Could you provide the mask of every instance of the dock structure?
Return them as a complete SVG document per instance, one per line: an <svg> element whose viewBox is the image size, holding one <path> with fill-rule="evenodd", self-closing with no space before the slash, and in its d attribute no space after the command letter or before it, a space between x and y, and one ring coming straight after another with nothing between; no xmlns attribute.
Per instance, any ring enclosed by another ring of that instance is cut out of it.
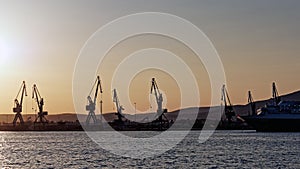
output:
<svg viewBox="0 0 300 169"><path fill-rule="evenodd" d="M115 104L117 110L118 111L114 114L117 115L118 119L119 122L123 122L123 118L125 118L125 117L122 112L124 109L122 105L121 106L120 101L117 94L117 90L115 88L113 91L113 101Z"/></svg>
<svg viewBox="0 0 300 169"><path fill-rule="evenodd" d="M156 117L158 117L158 120L160 124L160 130L162 130L164 125L167 124L168 128L169 126L169 121L165 114L166 112L167 114L167 109L163 109L162 107L163 99L162 94L159 89L157 84L155 78L152 78L152 83L151 87L150 94L153 94L154 93L156 100L157 105L158 109L157 107L157 112Z"/></svg>
<svg viewBox="0 0 300 169"><path fill-rule="evenodd" d="M226 117L226 120L229 124L233 122L234 121L234 117L236 117L236 113L233 108L233 104L232 106L229 95L225 85L223 85L222 90L222 95L221 100L224 107L224 113Z"/></svg>
<svg viewBox="0 0 300 169"><path fill-rule="evenodd" d="M88 111L88 115L86 120L86 124L89 125L91 120L92 119L95 125L98 121L96 117L95 111L96 107L96 103L99 89L100 89L101 97L103 92L101 83L100 76L97 76L96 80L87 98L88 105L87 103L86 107L86 111ZM102 114L102 100L101 98L100 104L101 116ZM91 95L94 89L95 89L95 92L94 97L93 99Z"/></svg>
<svg viewBox="0 0 300 169"><path fill-rule="evenodd" d="M39 110L36 118L34 122L35 123L48 123L48 120L46 119L46 115L48 115L48 112L43 110L44 103L44 99L42 98L36 85L35 83L33 86L32 100L33 99L35 99L38 107L38 111Z"/></svg>
<svg viewBox="0 0 300 169"><path fill-rule="evenodd" d="M23 100L24 96L27 96L26 85L24 80L19 91L14 101L15 105L14 109L13 107L13 112L16 113L13 121L13 123L14 127L17 123L18 118L19 120L21 125L25 124L24 123L24 122L21 112L22 112L22 108ZM19 102L18 98L20 94L21 92L21 97Z"/></svg>

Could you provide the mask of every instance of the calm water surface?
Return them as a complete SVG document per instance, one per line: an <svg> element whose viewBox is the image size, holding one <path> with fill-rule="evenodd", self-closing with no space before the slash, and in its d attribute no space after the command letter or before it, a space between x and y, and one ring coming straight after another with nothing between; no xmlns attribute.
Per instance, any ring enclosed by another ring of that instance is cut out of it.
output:
<svg viewBox="0 0 300 169"><path fill-rule="evenodd" d="M214 168L300 168L300 133L263 133L236 131L218 131L205 143L198 143L198 132L191 132L179 145L163 154L155 157L141 160L121 157L110 153L102 149L95 143L83 132L0 132L0 167L3 168L117 168Z"/></svg>

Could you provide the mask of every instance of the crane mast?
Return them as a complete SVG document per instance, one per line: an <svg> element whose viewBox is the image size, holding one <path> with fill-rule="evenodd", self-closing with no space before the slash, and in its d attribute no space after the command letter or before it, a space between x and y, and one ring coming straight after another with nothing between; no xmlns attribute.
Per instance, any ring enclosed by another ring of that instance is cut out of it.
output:
<svg viewBox="0 0 300 169"><path fill-rule="evenodd" d="M272 91L273 103L275 106L278 105L281 100L281 99L278 93L275 82L273 82L272 87Z"/></svg>
<svg viewBox="0 0 300 169"><path fill-rule="evenodd" d="M90 121L92 118L95 125L97 123L97 119L95 113L97 97L100 89L100 93L102 94L103 92L101 83L100 76L97 76L97 77L93 86L90 92L88 97L87 98L88 104L86 106L86 110L89 112L86 120L86 124L90 124ZM91 97L92 91L93 93L94 88L96 88L94 95L94 98ZM102 99L100 102L101 106L101 110L102 108Z"/></svg>
<svg viewBox="0 0 300 169"><path fill-rule="evenodd" d="M157 112L160 116L163 112L162 105L163 99L162 95L159 90L158 86L155 80L155 78L152 78L152 84L150 93L152 94L154 90L154 93L155 95L158 108L157 107Z"/></svg>
<svg viewBox="0 0 300 169"><path fill-rule="evenodd" d="M116 115L118 116L118 121L122 122L123 120L121 119L125 117L124 116L122 112L124 109L122 105L120 105L120 103L117 93L116 89L114 89L113 92L113 102L115 103L117 111Z"/></svg>
<svg viewBox="0 0 300 169"><path fill-rule="evenodd" d="M43 110L44 103L44 99L42 98L36 85L35 83L33 86L32 100L33 99L35 99L39 110L38 115L34 122L35 123L48 123L48 121L45 116L48 115L48 112Z"/></svg>
<svg viewBox="0 0 300 169"><path fill-rule="evenodd" d="M256 105L252 96L252 95L251 91L248 91L248 103L250 106L250 111L249 115L254 115L256 110Z"/></svg>
<svg viewBox="0 0 300 169"><path fill-rule="evenodd" d="M22 106L24 95L27 96L27 93L25 81L24 80L19 91L14 101L15 105L14 109L13 107L13 112L17 113L16 114L13 121L13 125L15 126L17 122L18 118L21 124L24 124L24 121L21 113L22 111ZM20 93L21 93L20 103L18 100L19 99L17 99Z"/></svg>
<svg viewBox="0 0 300 169"><path fill-rule="evenodd" d="M227 91L225 85L223 85L222 90L222 96L221 100L223 101L225 107L224 112L225 110L225 115L228 122L229 123L231 123L233 121L233 117L237 116L236 115L233 109L233 106L232 105Z"/></svg>

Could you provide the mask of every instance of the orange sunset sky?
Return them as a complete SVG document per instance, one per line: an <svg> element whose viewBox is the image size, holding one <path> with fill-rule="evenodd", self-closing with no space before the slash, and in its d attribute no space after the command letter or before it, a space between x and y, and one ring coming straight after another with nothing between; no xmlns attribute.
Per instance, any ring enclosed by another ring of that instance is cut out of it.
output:
<svg viewBox="0 0 300 169"><path fill-rule="evenodd" d="M23 113L31 113L36 106L31 98L32 86L35 82L45 102L45 109L51 114L70 112L74 112L72 93L72 79L77 57L81 49L90 36L102 26L119 17L139 12L160 12L174 14L191 22L202 30L212 42L218 52L223 63L227 80L227 87L233 104L247 104L247 91L251 89L255 100L271 98L271 82L276 81L280 94L286 94L300 89L300 79L298 75L300 71L300 21L300 1L294 0L281 1L277 0L262 0L242 1L232 0L216 1L212 0L200 1L193 1L171 0L163 1L155 0L151 1L141 0L114 1L54 0L37 1L31 0L20 1L12 0L8 1L0 0L0 113L12 113L13 102L24 79L27 84L28 95L23 105ZM208 77L204 67L200 61L188 59L193 53L187 49L180 43L169 38L152 35L138 37L133 37L115 46L107 56L103 67L99 68L98 72L102 79L103 89L104 112L114 111L111 95L110 80L113 67L119 57L128 55L136 50L151 47L160 47L171 51L187 59L191 68L196 74L196 78L199 85L202 106L210 105L210 93ZM138 74L133 80L129 90L131 102L137 102L137 110L144 111L149 108L148 95L150 88L150 80L154 75L157 79L160 89L164 91L168 100L167 109L174 110L179 107L180 94L175 80L166 73L156 70L146 70ZM117 91L121 95L125 91Z"/></svg>

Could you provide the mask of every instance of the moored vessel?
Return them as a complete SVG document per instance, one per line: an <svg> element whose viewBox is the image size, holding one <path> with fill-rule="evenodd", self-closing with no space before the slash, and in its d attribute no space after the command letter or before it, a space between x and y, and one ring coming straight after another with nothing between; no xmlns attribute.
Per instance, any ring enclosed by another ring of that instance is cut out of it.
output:
<svg viewBox="0 0 300 169"><path fill-rule="evenodd" d="M259 108L255 113L255 109L253 103L250 104L252 109L254 113L252 115L245 117L243 117L249 125L253 126L256 130L256 131L269 132L300 132L300 101L281 100L280 96L278 96L278 93L274 82L273 85L273 97L271 101L271 103L266 104L265 107Z"/></svg>

